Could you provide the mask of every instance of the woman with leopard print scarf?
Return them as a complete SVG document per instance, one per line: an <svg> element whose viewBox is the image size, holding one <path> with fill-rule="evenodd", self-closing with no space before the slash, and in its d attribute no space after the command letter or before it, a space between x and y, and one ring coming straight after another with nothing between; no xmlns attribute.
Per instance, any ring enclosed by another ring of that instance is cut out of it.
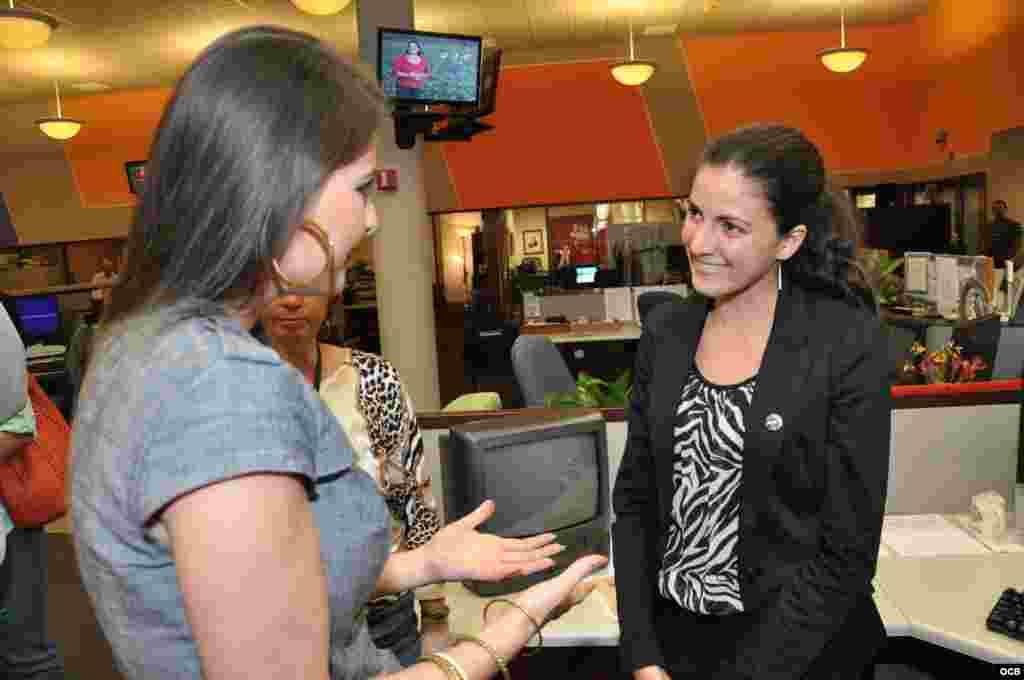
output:
<svg viewBox="0 0 1024 680"><path fill-rule="evenodd" d="M349 437L361 468L376 480L392 514L393 550L413 549L426 544L442 525L423 465L423 445L412 402L394 366L377 355L320 342L317 337L330 309L326 297L288 295L279 297L265 309L257 335L297 369L313 384ZM370 602L367 615L371 635L378 648L391 650L403 666L414 664L427 646L434 650L447 646L447 606L440 586L430 585L416 591L382 597ZM414 600L418 600L423 621L422 638L417 623Z"/></svg>

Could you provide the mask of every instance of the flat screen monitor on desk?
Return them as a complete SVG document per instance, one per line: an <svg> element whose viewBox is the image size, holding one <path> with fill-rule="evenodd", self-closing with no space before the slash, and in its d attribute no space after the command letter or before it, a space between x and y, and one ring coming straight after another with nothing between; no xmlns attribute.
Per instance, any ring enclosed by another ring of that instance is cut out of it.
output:
<svg viewBox="0 0 1024 680"><path fill-rule="evenodd" d="M998 315L959 324L954 330L952 339L955 344L962 348L962 355L966 358L980 357L985 363L985 367L976 374L975 380L1004 380L1024 377L1024 326L1001 323Z"/></svg>
<svg viewBox="0 0 1024 680"><path fill-rule="evenodd" d="M512 578L496 584L468 582L464 585L478 594L488 596L517 591L549 578L584 554L609 554L610 483L605 423L600 413L577 416L556 413L543 416L526 415L472 422L452 427L449 434L441 438L440 455L445 503L445 520L450 523L473 511L486 499L495 500L496 512L479 530L505 537L525 537L553 531L565 550L554 557L555 569L525 577Z"/></svg>
<svg viewBox="0 0 1024 680"><path fill-rule="evenodd" d="M595 284L599 267L596 265L579 265L575 267L575 284L580 287L591 286Z"/></svg>
<svg viewBox="0 0 1024 680"><path fill-rule="evenodd" d="M22 340L26 346L58 340L61 323L58 300L56 295L28 295L14 298L13 305L17 323L22 333Z"/></svg>

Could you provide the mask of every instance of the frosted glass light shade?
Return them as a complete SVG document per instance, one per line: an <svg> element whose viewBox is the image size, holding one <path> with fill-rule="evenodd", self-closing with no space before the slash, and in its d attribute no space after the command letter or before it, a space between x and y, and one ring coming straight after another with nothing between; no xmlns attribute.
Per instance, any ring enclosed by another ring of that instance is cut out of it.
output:
<svg viewBox="0 0 1024 680"><path fill-rule="evenodd" d="M336 14L350 4L350 0L291 0L292 4L300 10L309 14L322 16Z"/></svg>
<svg viewBox="0 0 1024 680"><path fill-rule="evenodd" d="M44 45L48 40L52 32L57 26L57 21L45 14L36 11L8 8L1 8L0 13L0 47L11 49L29 49Z"/></svg>
<svg viewBox="0 0 1024 680"><path fill-rule="evenodd" d="M615 65L611 67L611 72L614 79L621 84L629 86L635 86L643 84L654 74L656 67L654 63L642 61L627 61Z"/></svg>
<svg viewBox="0 0 1024 680"><path fill-rule="evenodd" d="M62 141L72 138L79 132L82 126L82 122L72 119L62 117L60 118L46 118L35 121L37 125L44 134L50 138Z"/></svg>
<svg viewBox="0 0 1024 680"><path fill-rule="evenodd" d="M842 73L852 72L861 66L868 56L868 51L864 49L858 48L841 47L824 50L819 53L819 58L825 67L831 71Z"/></svg>

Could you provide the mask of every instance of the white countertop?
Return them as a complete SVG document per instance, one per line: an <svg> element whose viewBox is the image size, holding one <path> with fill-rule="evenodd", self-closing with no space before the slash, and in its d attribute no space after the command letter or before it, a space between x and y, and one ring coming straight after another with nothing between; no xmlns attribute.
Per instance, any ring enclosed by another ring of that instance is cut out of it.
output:
<svg viewBox="0 0 1024 680"><path fill-rule="evenodd" d="M624 326L621 330L597 333L573 333L553 334L546 336L555 344L597 342L635 340L641 338L641 329L639 324L631 323Z"/></svg>
<svg viewBox="0 0 1024 680"><path fill-rule="evenodd" d="M876 580L909 624L910 636L984 661L1007 663L1024 661L1024 642L985 629L985 621L1003 590L1008 587L1024 589L1024 553L994 553L986 555L947 555L921 558L893 557L879 560Z"/></svg>
<svg viewBox="0 0 1024 680"><path fill-rule="evenodd" d="M926 557L905 557L882 545L876 574L874 599L889 637L911 637L985 661L1007 663L1024 662L1024 643L986 629L985 620L1002 591L1008 587L1024 589L1024 552L989 552L983 555L942 555ZM614 646L618 644L619 628L613 598L612 574L601 573L593 577L602 583L584 602L544 627L544 644L551 647L590 646ZM489 598L480 598L460 584L452 583L444 585L451 610L449 628L452 633L477 634L483 628L482 612Z"/></svg>

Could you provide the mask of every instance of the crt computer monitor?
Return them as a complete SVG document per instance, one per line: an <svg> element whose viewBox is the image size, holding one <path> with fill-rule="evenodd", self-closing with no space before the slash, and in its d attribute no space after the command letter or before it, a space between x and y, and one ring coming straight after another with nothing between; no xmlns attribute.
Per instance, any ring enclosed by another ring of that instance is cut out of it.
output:
<svg viewBox="0 0 1024 680"><path fill-rule="evenodd" d="M588 554L609 555L610 502L609 497L610 482L605 423L600 413L559 412L545 415L516 415L470 422L451 427L448 435L442 437L440 448L446 522L455 521L476 509L485 500L494 500L496 513L478 528L482 531L504 537L522 538L553 531L565 550L554 557L555 568L525 577L514 577L498 583L465 582L466 587L484 597L518 591L555 575L579 557Z"/></svg>
<svg viewBox="0 0 1024 680"><path fill-rule="evenodd" d="M39 342L43 343L56 338L59 334L61 324L58 299L56 295L30 295L14 298L13 305L18 324L23 336L23 341L26 346Z"/></svg>
<svg viewBox="0 0 1024 680"><path fill-rule="evenodd" d="M482 40L481 36L473 36L387 28L379 28L378 33L378 52L377 75L386 95L399 105L438 104L476 107L480 102ZM401 60L412 42L418 45L427 67L408 72L407 83L419 81L419 85L400 89L396 69L403 68ZM419 79L415 78L416 73L425 77Z"/></svg>

